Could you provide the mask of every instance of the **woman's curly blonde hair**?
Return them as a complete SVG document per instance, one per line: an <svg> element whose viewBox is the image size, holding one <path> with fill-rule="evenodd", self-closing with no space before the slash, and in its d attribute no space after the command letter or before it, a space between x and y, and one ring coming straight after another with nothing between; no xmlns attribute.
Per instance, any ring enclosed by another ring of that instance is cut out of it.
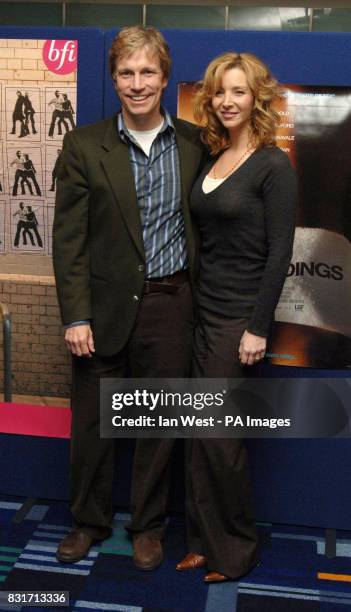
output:
<svg viewBox="0 0 351 612"><path fill-rule="evenodd" d="M217 57L207 67L203 81L199 83L194 105L194 114L195 120L203 125L202 138L203 142L209 146L212 155L216 155L231 145L228 131L221 123L212 109L212 98L221 86L223 73L231 68L240 68L245 73L249 87L254 97L254 105L251 118L251 138L253 145L257 148L275 145L276 122L280 119L278 113L272 109L272 102L278 97L282 95L282 90L270 72L267 66L256 56L250 53L242 53L228 52Z"/></svg>

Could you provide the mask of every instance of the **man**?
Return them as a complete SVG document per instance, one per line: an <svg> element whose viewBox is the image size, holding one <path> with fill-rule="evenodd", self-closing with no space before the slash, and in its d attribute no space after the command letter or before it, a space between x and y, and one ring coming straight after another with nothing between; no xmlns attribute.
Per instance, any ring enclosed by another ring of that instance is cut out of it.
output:
<svg viewBox="0 0 351 612"><path fill-rule="evenodd" d="M18 216L18 220L14 242L14 246L18 247L22 231L22 239L23 245L27 246L27 233L29 237L32 245L34 246L34 241L33 236L28 226L27 211L25 207L24 202L19 202L19 208L13 213L13 217Z"/></svg>
<svg viewBox="0 0 351 612"><path fill-rule="evenodd" d="M124 28L113 42L110 52L110 70L121 104L122 112L110 119L69 132L65 137L58 174L53 251L58 293L64 323L67 327L65 338L73 356L71 482L71 510L77 527L60 543L57 554L59 560L70 562L84 558L93 542L110 536L112 513L111 495L113 472L113 441L99 438L99 378L104 377L179 377L188 376L192 343L193 309L189 278L194 272L194 246L188 204L189 192L202 164L203 150L196 127L171 117L161 107L161 97L169 76L171 62L167 44L157 29L138 27ZM162 540L169 484L169 466L174 440L143 440L137 443L133 472L132 493L132 521L128 528L133 538L134 562L138 568L148 570L158 567L162 560Z"/></svg>
<svg viewBox="0 0 351 612"><path fill-rule="evenodd" d="M22 195L25 195L24 183L30 184L25 179L24 161L24 157L21 151L17 150L16 153L16 157L11 161L10 166L15 166L16 168L13 186L12 191L12 196L17 196L18 184L21 178L21 191Z"/></svg>
<svg viewBox="0 0 351 612"><path fill-rule="evenodd" d="M38 230L39 223L35 214L36 211L41 207L39 206L33 209L31 205L26 205L26 218L27 222L26 227L23 232L23 239L27 232L34 247L35 244L30 230L33 230L37 240L37 246L43 249L43 242Z"/></svg>
<svg viewBox="0 0 351 612"><path fill-rule="evenodd" d="M61 149L57 149L57 155L52 172L52 179L51 186L49 190L50 191L55 191L55 187L57 179L57 175L58 167L60 162L60 158L62 150Z"/></svg>
<svg viewBox="0 0 351 612"><path fill-rule="evenodd" d="M30 134L29 126L29 122L31 123L32 133L33 135L37 133L37 129L36 131L35 124L34 115L36 111L34 109L31 101L29 97L29 93L30 92L26 91L24 97L24 105L25 125L25 129L26 135Z"/></svg>
<svg viewBox="0 0 351 612"><path fill-rule="evenodd" d="M20 135L17 137L21 138L26 135L25 122L24 124L25 117L23 109L25 103L25 99L21 91L18 90L16 93L17 97L15 104L14 110L12 114L12 129L10 133L12 135L16 135L16 124L18 120L20 123Z"/></svg>
<svg viewBox="0 0 351 612"><path fill-rule="evenodd" d="M56 89L55 94L55 98L54 98L48 102L48 106L54 105L54 109L52 115L51 121L48 133L49 138L53 138L56 121L61 117L62 110L62 106L63 98L60 91ZM61 125L57 124L58 126L58 135L62 135Z"/></svg>
<svg viewBox="0 0 351 612"><path fill-rule="evenodd" d="M74 129L76 126L73 118L74 110L71 102L68 98L68 95L64 93L63 95L62 110L58 124L58 125L62 132L61 126L63 122L66 132L70 129ZM70 122L70 127L66 120L66 119Z"/></svg>
<svg viewBox="0 0 351 612"><path fill-rule="evenodd" d="M24 154L23 156L24 162L23 164L24 168L24 179L22 179L31 185L30 181L32 181L34 185L36 192L37 196L41 196L41 190L37 181L36 176L37 172L35 168L32 160L30 159L28 154ZM30 190L32 194L32 189L30 189Z"/></svg>

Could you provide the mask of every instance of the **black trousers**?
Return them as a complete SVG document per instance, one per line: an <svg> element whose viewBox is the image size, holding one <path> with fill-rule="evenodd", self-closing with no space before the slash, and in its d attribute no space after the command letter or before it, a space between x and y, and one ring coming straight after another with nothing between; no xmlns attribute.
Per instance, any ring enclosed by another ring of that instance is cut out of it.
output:
<svg viewBox="0 0 351 612"><path fill-rule="evenodd" d="M207 566L210 571L216 571L232 578L236 578L248 572L257 562L257 535L252 508L251 488L247 452L241 439L194 439L186 441L186 488L187 538L189 551L205 555L207 559ZM247 324L247 319L227 319L205 311L200 311L199 322L195 331L195 340L192 373L194 377L232 378L245 377L253 373L250 367L241 366L238 355L240 340Z"/></svg>
<svg viewBox="0 0 351 612"><path fill-rule="evenodd" d="M50 125L48 133L48 136L53 137L54 133L55 125L57 119L59 119L60 115L60 111L55 109L52 114L51 124ZM58 135L62 135L61 125L58 125Z"/></svg>
<svg viewBox="0 0 351 612"><path fill-rule="evenodd" d="M175 294L161 293L152 293L143 296L135 325L127 344L119 353L111 357L106 357L95 355L91 358L73 358L71 462L71 511L76 525L93 537L103 539L111 534L113 469L114 463L114 439L100 439L99 428L99 378L144 377L184 377L189 375L193 332L193 306L189 282L182 282ZM132 520L128 530L133 533L145 531L162 536L168 496L170 459L175 441L171 439L140 439L136 446L132 484Z"/></svg>

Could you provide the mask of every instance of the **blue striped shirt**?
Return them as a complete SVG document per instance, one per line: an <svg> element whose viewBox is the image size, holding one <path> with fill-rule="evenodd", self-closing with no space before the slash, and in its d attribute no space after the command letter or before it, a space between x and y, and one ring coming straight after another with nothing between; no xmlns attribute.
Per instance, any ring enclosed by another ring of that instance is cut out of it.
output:
<svg viewBox="0 0 351 612"><path fill-rule="evenodd" d="M176 141L175 130L170 116L165 110L164 115L164 122L160 131L153 142L148 157L142 150L125 125L122 114L118 114L118 129L121 139L128 144L140 214L146 260L146 278L167 276L186 268L188 264L186 246L184 222L181 204L181 187L178 148Z"/></svg>

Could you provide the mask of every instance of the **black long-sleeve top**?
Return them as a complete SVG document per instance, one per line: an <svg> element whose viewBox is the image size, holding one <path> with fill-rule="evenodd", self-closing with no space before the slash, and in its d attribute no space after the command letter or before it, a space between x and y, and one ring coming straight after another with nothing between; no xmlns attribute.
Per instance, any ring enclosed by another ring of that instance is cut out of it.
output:
<svg viewBox="0 0 351 612"><path fill-rule="evenodd" d="M248 317L247 331L265 338L268 334L289 266L294 238L297 189L295 174L286 155L277 147L265 147L256 151L233 173L211 192L205 194L202 189L202 183L213 162L205 167L194 185L191 201L191 208L201 236L198 306L226 317Z"/></svg>

